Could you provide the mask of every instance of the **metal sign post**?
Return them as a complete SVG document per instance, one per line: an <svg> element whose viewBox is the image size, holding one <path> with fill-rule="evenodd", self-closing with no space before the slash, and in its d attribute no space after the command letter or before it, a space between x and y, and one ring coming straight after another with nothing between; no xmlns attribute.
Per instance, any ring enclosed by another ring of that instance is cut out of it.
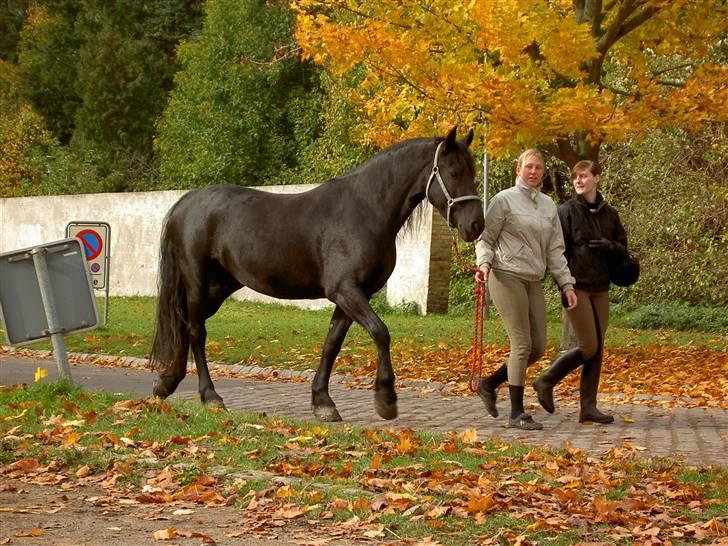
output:
<svg viewBox="0 0 728 546"><path fill-rule="evenodd" d="M84 249L89 271L94 289L104 289L105 293L104 302L104 326L108 325L109 289L110 254L110 225L105 222L75 221L67 224L65 231L67 238L74 237L79 239Z"/></svg>
<svg viewBox="0 0 728 546"><path fill-rule="evenodd" d="M71 382L71 375L63 338L64 334L95 329L98 325L98 312L81 243L77 238L63 240L0 254L0 317L4 324L7 341L11 345L23 345L50 337L58 366L59 378Z"/></svg>
<svg viewBox="0 0 728 546"><path fill-rule="evenodd" d="M40 294L46 316L48 327L45 333L50 334L54 354L56 358L59 377L62 381L72 382L71 372L68 362L63 336L63 331L57 314L55 301L46 259L48 249L43 247L32 249L29 253L32 257L37 277Z"/></svg>

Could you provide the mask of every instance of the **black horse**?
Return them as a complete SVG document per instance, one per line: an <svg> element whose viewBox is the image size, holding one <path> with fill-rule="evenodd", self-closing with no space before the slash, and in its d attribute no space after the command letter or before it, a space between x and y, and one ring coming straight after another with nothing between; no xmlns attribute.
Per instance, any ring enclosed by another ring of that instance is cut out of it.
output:
<svg viewBox="0 0 728 546"><path fill-rule="evenodd" d="M160 372L153 393L163 398L172 394L185 375L188 354L191 347L199 378L199 392L203 403L224 406L211 381L205 356L206 319L214 315L227 297L244 286L273 297L288 299L329 298L335 306L312 387L313 414L326 421L342 420L327 390L332 367L352 321L358 322L371 336L379 353L375 385L375 409L380 416L389 420L397 417L397 398L394 387L395 376L391 365L389 330L368 303L372 295L382 288L394 269L396 259L395 238L418 204L426 197L466 242L476 240L484 226L483 208L474 184L474 162L468 149L473 137L472 131L458 142L454 127L445 138L414 139L390 146L353 171L300 194L278 194L232 185L216 185L186 193L168 212L161 240L159 290L156 333L151 351L151 364Z"/></svg>

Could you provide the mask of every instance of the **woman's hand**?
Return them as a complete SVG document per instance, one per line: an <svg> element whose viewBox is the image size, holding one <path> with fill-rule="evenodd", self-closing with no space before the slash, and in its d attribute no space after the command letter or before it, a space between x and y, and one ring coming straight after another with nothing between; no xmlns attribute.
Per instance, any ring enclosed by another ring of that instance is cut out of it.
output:
<svg viewBox="0 0 728 546"><path fill-rule="evenodd" d="M480 268L475 272L475 281L479 283L487 283L487 280L489 272L489 267L486 265L478 267Z"/></svg>
<svg viewBox="0 0 728 546"><path fill-rule="evenodd" d="M573 289L569 289L564 293L566 300L567 305L565 306L567 310L573 310L577 305L577 297L576 293Z"/></svg>

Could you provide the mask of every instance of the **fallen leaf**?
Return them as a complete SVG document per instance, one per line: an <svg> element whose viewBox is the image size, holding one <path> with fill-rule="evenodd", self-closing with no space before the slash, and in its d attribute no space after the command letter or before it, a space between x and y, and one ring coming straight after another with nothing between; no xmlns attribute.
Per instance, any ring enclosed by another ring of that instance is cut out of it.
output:
<svg viewBox="0 0 728 546"><path fill-rule="evenodd" d="M16 538L17 537L39 537L43 535L44 533L42 529L34 529L30 531L20 531L15 533Z"/></svg>
<svg viewBox="0 0 728 546"><path fill-rule="evenodd" d="M156 531L153 534L154 539L162 541L165 540L171 540L177 537L178 533L176 528L168 528Z"/></svg>

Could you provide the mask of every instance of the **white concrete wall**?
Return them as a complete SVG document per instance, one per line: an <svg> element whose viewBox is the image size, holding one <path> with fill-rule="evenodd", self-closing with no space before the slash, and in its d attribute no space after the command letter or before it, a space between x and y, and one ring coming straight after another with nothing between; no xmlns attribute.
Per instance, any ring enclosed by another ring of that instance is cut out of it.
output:
<svg viewBox="0 0 728 546"><path fill-rule="evenodd" d="M0 253L50 242L65 238L65 230L68 222L106 222L111 226L109 281L110 296L156 295L156 279L158 268L158 249L162 225L166 212L186 191L172 191L93 194L0 199ZM416 302L423 314L427 308L431 214L429 209L417 229L399 236L397 242L398 261L394 272L387 285L387 298L390 303ZM303 300L279 301L244 288L232 296L238 299L291 304L306 308L319 308L331 305L328 300ZM259 188L267 191L291 193L305 191L311 185L288 185L284 186L268 186Z"/></svg>

